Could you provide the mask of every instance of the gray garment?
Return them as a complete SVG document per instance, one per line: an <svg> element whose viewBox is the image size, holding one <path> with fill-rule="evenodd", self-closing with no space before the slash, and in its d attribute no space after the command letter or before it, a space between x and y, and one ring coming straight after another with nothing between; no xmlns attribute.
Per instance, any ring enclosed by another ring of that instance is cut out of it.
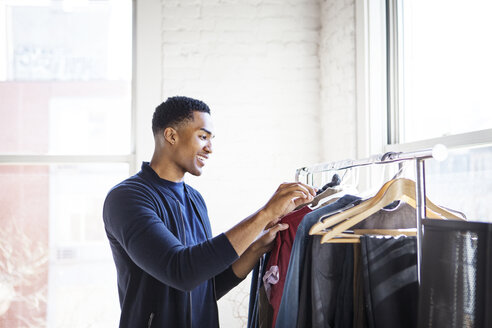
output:
<svg viewBox="0 0 492 328"><path fill-rule="evenodd" d="M354 229L399 229L416 228L416 210L411 206L403 202L398 201L391 204L368 217L351 228Z"/></svg>

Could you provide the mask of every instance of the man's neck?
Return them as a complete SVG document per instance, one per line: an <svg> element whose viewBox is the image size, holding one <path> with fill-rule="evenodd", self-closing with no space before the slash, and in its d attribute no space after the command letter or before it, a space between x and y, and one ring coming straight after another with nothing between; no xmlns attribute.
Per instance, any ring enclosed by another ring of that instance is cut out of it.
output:
<svg viewBox="0 0 492 328"><path fill-rule="evenodd" d="M150 162L150 166L157 174L161 179L163 179L174 182L182 182L184 178L184 173L180 171L176 164L168 160L167 160L165 156L159 156L155 152Z"/></svg>

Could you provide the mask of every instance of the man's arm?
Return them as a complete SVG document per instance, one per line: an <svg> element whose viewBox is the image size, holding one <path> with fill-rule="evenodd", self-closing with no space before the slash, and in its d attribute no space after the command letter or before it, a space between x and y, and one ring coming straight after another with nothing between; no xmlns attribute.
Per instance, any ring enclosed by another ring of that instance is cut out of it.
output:
<svg viewBox="0 0 492 328"><path fill-rule="evenodd" d="M224 233L213 238L192 246L186 246L170 231L164 222L172 220L165 212L162 218L157 214L155 204L144 190L136 188L129 188L125 186L112 190L108 195L104 204L103 215L107 234L113 249L117 256L116 263L121 265L126 262L130 267L125 269L133 270L130 260L144 271L163 283L179 290L191 290L201 283L213 277L227 269L239 257ZM175 223L180 224L179 220Z"/></svg>
<svg viewBox="0 0 492 328"><path fill-rule="evenodd" d="M154 205L145 193L140 190L126 190L121 188L110 193L105 202L103 214L106 228L109 238L117 241L120 246L136 265L160 281L175 288L182 290L191 290L199 284L222 272L237 260L238 256L243 254L267 225L276 223L280 217L294 209L297 205L310 201L313 197L310 192L312 188L296 183L281 185L277 191L263 208L234 227L227 232L194 246L185 246L169 231L155 211ZM259 251L253 247L236 266L237 274L244 272Z"/></svg>
<svg viewBox="0 0 492 328"><path fill-rule="evenodd" d="M235 275L239 278L243 279L246 277L256 264L261 256L272 248L276 235L280 231L288 229L288 224L279 223L264 232L262 236L253 243L250 246L240 257L237 261L232 264L232 269Z"/></svg>
<svg viewBox="0 0 492 328"><path fill-rule="evenodd" d="M277 233L288 228L288 225L279 223L273 227L263 232L263 233L242 255L238 260L233 263L230 267L215 277L216 279L216 283L217 299L219 299L227 293L244 279L258 262L260 256L271 249Z"/></svg>
<svg viewBox="0 0 492 328"><path fill-rule="evenodd" d="M267 226L273 226L279 221L281 217L287 214L293 210L299 205L311 201L316 194L315 190L311 187L301 183L285 183L280 185L278 189L264 207L229 230L225 234L238 255L242 256L244 252L248 249L260 234L264 231ZM246 256L253 256L251 254Z"/></svg>

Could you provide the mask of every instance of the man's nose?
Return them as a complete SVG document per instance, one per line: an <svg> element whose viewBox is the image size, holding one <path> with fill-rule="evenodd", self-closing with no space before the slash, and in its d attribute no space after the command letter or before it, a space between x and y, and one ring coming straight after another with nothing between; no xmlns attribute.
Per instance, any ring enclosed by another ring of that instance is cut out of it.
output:
<svg viewBox="0 0 492 328"><path fill-rule="evenodd" d="M207 153L211 153L213 152L212 143L210 139L207 144L206 144L204 149Z"/></svg>

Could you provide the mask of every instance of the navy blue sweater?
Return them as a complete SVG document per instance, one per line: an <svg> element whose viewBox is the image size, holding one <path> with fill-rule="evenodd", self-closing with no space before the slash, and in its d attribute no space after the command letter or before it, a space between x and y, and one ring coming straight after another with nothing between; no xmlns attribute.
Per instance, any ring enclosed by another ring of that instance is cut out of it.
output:
<svg viewBox="0 0 492 328"><path fill-rule="evenodd" d="M185 184L184 189L195 216L187 217L186 208L169 186L169 182L160 178L147 163L143 163L141 171L114 187L108 194L104 203L103 216L107 236L109 240L117 270L118 289L121 309L120 327L203 327L218 326L217 300L241 281L232 271L231 265L239 257L226 237L223 233L213 238L204 200L196 190ZM198 308L192 305L192 292L196 288L206 292L200 292L204 298L200 306L200 314L207 313L211 314L212 320L206 323L197 322L193 312ZM192 241L198 241L195 231L197 227L203 230L199 233L207 238L196 244ZM195 229L190 229L190 220L200 220L192 225Z"/></svg>

